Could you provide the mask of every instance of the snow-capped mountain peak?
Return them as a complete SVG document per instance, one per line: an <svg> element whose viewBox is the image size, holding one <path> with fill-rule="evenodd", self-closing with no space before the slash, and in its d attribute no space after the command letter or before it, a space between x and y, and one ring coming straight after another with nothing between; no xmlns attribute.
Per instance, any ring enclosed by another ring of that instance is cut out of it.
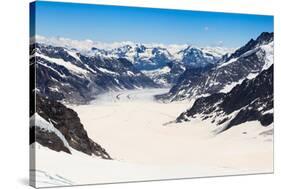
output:
<svg viewBox="0 0 281 189"><path fill-rule="evenodd" d="M158 97L159 98L167 100L182 100L187 98L203 96L209 95L215 93L221 92L225 93L229 91L238 84L240 84L246 79L251 79L255 77L264 70L268 69L273 63L273 33L264 32L254 40L252 39L243 46L231 54L226 54L215 64L211 66L203 68L189 67L179 78L176 85L172 87L169 93ZM196 51L196 50L190 48L186 50L188 53L193 52L195 55L193 60L199 57L203 57L203 54ZM189 58L193 56L186 56Z"/></svg>
<svg viewBox="0 0 281 189"><path fill-rule="evenodd" d="M141 43L137 43L129 41L116 42L108 43L90 40L76 40L60 37L46 37L38 35L32 40L38 43L44 44L71 49L75 49L81 53L87 54L93 56L97 56L125 58L129 60L133 63L142 64L140 63L144 61L145 64L157 64L165 58L164 62L173 61L173 60L184 61L188 64L193 64L193 62L189 63L190 59L186 59L186 55L192 55L192 52L198 58L204 58L200 62L207 60L207 62L214 61L220 58L226 53L232 52L234 50L232 48L212 47L194 47L187 44L180 45L174 44L168 45L153 43L149 44ZM165 65L160 64L160 65L157 69Z"/></svg>

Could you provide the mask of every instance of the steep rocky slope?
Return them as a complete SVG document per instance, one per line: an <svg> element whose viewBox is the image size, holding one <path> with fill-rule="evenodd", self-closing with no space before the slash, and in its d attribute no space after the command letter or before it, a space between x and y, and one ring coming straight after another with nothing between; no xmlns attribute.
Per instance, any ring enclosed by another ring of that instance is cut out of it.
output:
<svg viewBox="0 0 281 189"><path fill-rule="evenodd" d="M184 112L177 118L177 122L189 121L193 119L210 120L210 122L216 125L221 127L221 131L225 131L233 126L238 125L244 123L248 121L259 121L261 125L266 126L270 125L273 121L273 64L268 69L263 71L255 78L250 80L246 79L240 84L233 88L230 92L226 93L216 93L211 95L207 97L203 97L196 100L191 108Z"/></svg>
<svg viewBox="0 0 281 189"><path fill-rule="evenodd" d="M246 78L250 79L255 77L264 70L270 67L273 63L273 33L264 32L255 40L251 39L248 43L234 52L233 54L224 56L217 64L198 68L190 67L186 68L186 70L179 78L178 82L171 89L169 93L162 95L156 97L167 101L182 100L189 98L197 98L201 96L206 96L214 93L223 92L225 93L230 91L234 87L242 82Z"/></svg>
<svg viewBox="0 0 281 189"><path fill-rule="evenodd" d="M71 153L71 149L75 149L84 153L90 155L98 156L105 159L111 159L110 155L98 144L88 137L87 131L84 128L76 112L60 103L41 96L42 95L36 95L36 111L31 117L30 126L30 137L31 135L30 143L37 142L44 146L56 151L63 151L67 153Z"/></svg>
<svg viewBox="0 0 281 189"><path fill-rule="evenodd" d="M35 63L36 67L36 89L41 95L46 96L55 100L63 100L72 103L86 103L94 99L96 95L113 90L133 89L140 88L154 88L159 86L153 82L153 81L135 68L127 59L121 58L105 58L97 56L97 57L86 56L81 54L74 49L70 50L62 47L56 47L48 45L39 44L35 44L32 46L31 57L31 62Z"/></svg>

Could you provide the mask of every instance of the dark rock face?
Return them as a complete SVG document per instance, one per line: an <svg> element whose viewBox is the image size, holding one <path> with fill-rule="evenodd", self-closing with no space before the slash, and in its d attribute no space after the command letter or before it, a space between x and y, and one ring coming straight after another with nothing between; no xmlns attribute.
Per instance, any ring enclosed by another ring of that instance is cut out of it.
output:
<svg viewBox="0 0 281 189"><path fill-rule="evenodd" d="M252 39L245 45L237 50L227 58L226 57L225 62L229 61L230 59L239 57L248 51L255 48L256 47L266 44L271 43L269 42L273 41L273 32L269 33L270 32L264 32L260 34L260 35L256 40Z"/></svg>
<svg viewBox="0 0 281 189"><path fill-rule="evenodd" d="M173 84L175 84L180 76L185 70L185 66L183 63L176 61L172 61L168 63L162 68L160 68L156 70L148 71L143 71L144 74L153 80L153 81L161 86L166 87L168 86L169 87Z"/></svg>
<svg viewBox="0 0 281 189"><path fill-rule="evenodd" d="M95 154L93 155L99 156L105 159L111 159L108 153L98 144L88 137L88 135L86 131L81 123L79 118L76 112L71 109L66 107L62 104L53 100L48 99L39 95L36 95L36 111L40 116L46 120L51 120L54 127L60 131L67 141L70 147L89 155ZM36 127L30 128L35 130L35 141L56 151L64 151L70 154L70 152L63 144L61 140L53 133L47 133L49 132Z"/></svg>
<svg viewBox="0 0 281 189"><path fill-rule="evenodd" d="M164 48L158 47L146 47L145 45L141 44L129 44L131 45L126 45L116 48L109 50L104 50L100 49L99 52L101 54L110 55L114 55L120 58L122 58L130 60L138 70L151 70L158 69L164 66L169 62L172 60L172 56L168 50Z"/></svg>
<svg viewBox="0 0 281 189"><path fill-rule="evenodd" d="M51 149L52 150L59 152L62 151L71 154L70 150L66 147L61 139L53 132L49 132L39 128L35 127L30 127L31 131L29 131L35 135L34 139L35 139L34 141L30 141L30 144L34 143L35 141L42 145L47 147Z"/></svg>
<svg viewBox="0 0 281 189"><path fill-rule="evenodd" d="M192 95L189 94L197 94L198 91L202 89L199 87L201 84L202 78L207 77L208 77L209 71L213 68L213 64L208 66L202 67L189 67L187 66L184 72L179 76L178 77L176 84L170 89L169 93L164 94L155 96L156 99L166 101L172 101L183 100ZM191 88L191 86L199 86L197 87Z"/></svg>
<svg viewBox="0 0 281 189"><path fill-rule="evenodd" d="M203 68L207 66L209 66L216 63L218 61L218 57L216 57L208 53L205 53L200 50L200 49L192 47L189 47L179 52L183 54L182 62L187 66L195 68Z"/></svg>
<svg viewBox="0 0 281 189"><path fill-rule="evenodd" d="M166 64L170 62L172 58L171 59L172 55L167 51L169 50L162 48L158 47L154 47L151 51L152 52L152 56L147 59L145 58L139 58L141 57L137 54L134 59L135 63L135 67L140 70L151 70L158 69L165 66ZM145 47L143 46L142 50L146 50ZM144 51L140 51L141 53L146 52Z"/></svg>
<svg viewBox="0 0 281 189"><path fill-rule="evenodd" d="M168 82L172 84L175 84L178 80L179 78L186 69L186 65L185 67L181 62L175 61L171 61L173 62L169 62L167 65L171 70L170 69L169 75L167 75Z"/></svg>
<svg viewBox="0 0 281 189"><path fill-rule="evenodd" d="M172 101L177 100L183 100L189 98L198 98L198 96L204 96L209 95L214 93L225 92L230 92L224 90L229 86L234 86L242 81L251 75L256 75L260 73L264 68L267 63L268 54L267 50L273 51L273 33L268 33L264 32L255 40L251 39L246 45L237 50L229 56L224 56L218 63L211 66L200 68L193 68L195 67L187 68L186 70L180 77L176 85L174 85L168 93L158 97L159 99L164 100Z"/></svg>
<svg viewBox="0 0 281 189"><path fill-rule="evenodd" d="M213 54L203 52L201 49L190 46L176 53L182 56L181 57L181 58L177 60L165 61L165 66L167 66L171 69L168 73L155 72L155 74L149 77L153 79L153 80L157 82L159 80L166 81L166 84L177 86L180 86L184 80L185 76L186 75L191 76L190 71L196 72L196 70L208 70L212 67L215 66L219 59L219 57L212 55ZM173 93L169 93L166 97L165 95L161 98L169 98L169 96ZM175 88L174 88L170 91L174 91L177 89Z"/></svg>
<svg viewBox="0 0 281 189"><path fill-rule="evenodd" d="M112 90L159 87L158 85L134 67L132 63L126 59L122 58L106 58L98 56L94 56L94 57L83 55L78 52L70 50L60 47L56 47L48 45L39 44L35 44L30 52L32 56L35 55L30 61L36 65L36 88L42 96L46 96L55 100L63 100L71 103L84 104L94 99L96 95Z"/></svg>
<svg viewBox="0 0 281 189"><path fill-rule="evenodd" d="M142 72L147 73L146 75L153 79L154 82L163 84L166 86L175 83L179 75L183 73L185 66L196 67L204 67L216 63L222 55L218 55L215 51L208 53L202 49L190 46L181 50L178 49L178 52L171 53L171 49L165 47L155 46L147 46L140 44L129 44L117 48L111 49L101 49L93 48L92 51L96 56L104 55L105 56L112 56L126 59L131 61L136 69ZM160 70L166 66L172 68L171 72L167 73L162 73ZM214 53L215 55L211 54Z"/></svg>
<svg viewBox="0 0 281 189"><path fill-rule="evenodd" d="M178 52L170 53L169 48L154 46L147 47L141 44L130 44L112 49L101 49L94 47L87 53L78 51L74 48L67 48L37 43L33 47L34 50L30 52L32 56L36 53L36 66L38 78L42 79L40 83L38 81L38 90L40 90L42 95L51 97L57 100L65 100L71 103L84 103L96 97L91 91L99 94L110 90L129 89L153 87L157 87L158 81L164 81L165 86L175 83L185 69L185 66L196 67L204 67L216 64L221 55L208 53L201 49L190 46ZM54 64L51 59L57 59L62 60L75 66L82 69L85 74L75 73L70 68L60 64ZM168 65L172 69L170 73L161 73L156 71ZM143 71L155 71L153 75L142 74Z"/></svg>
<svg viewBox="0 0 281 189"><path fill-rule="evenodd" d="M194 117L201 116L202 120L211 119L211 122L217 125L225 124L224 129L222 130L227 130L233 126L238 125L245 122L257 120L264 126L270 125L273 121L273 112L272 114L273 106L273 64L269 69L262 71L256 78L249 80L247 79L242 82L242 84L238 85L232 89L229 93L216 93L211 95L207 97L203 97L196 100L194 104L190 109L183 113L177 118L177 122L188 121Z"/></svg>

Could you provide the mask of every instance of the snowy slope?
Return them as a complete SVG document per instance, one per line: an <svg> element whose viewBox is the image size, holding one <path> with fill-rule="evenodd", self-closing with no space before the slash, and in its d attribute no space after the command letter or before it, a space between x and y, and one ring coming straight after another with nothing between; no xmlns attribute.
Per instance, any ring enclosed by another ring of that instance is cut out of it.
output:
<svg viewBox="0 0 281 189"><path fill-rule="evenodd" d="M195 118L201 120L210 120L212 123L220 128L220 132L224 131L233 127L244 123L248 121L257 121L265 127L273 123L273 64L266 70L262 71L259 75L254 78L249 80L247 79L233 88L230 92L226 93L218 93L212 94L207 97L201 97L196 100L191 108L184 112L177 118L177 122L189 121Z"/></svg>
<svg viewBox="0 0 281 189"><path fill-rule="evenodd" d="M112 90L130 89L152 87L157 87L158 85L134 67L132 63L125 59L109 57L109 58L96 56L94 57L85 55L74 49L37 43L31 46L32 49L30 63L36 63L36 87L40 94L47 96L56 100L63 100L72 103L86 103L94 99L96 95Z"/></svg>
<svg viewBox="0 0 281 189"><path fill-rule="evenodd" d="M212 47L198 47L185 44L178 45L176 44L166 45L153 43L149 44L135 43L130 41L106 43L88 40L81 40L83 41L69 39L60 37L55 38L53 37L36 36L36 41L41 44L64 48L68 53L71 56L78 60L80 60L79 56L91 57L97 59L126 59L132 63L135 68L146 73L148 77L154 80L154 82L164 86L168 86L175 83L184 71L186 66L197 67L204 67L212 64L216 64L219 59L226 53L233 52L234 48ZM167 73L163 73L161 70L168 66L171 68L171 72Z"/></svg>
<svg viewBox="0 0 281 189"><path fill-rule="evenodd" d="M150 64L157 63L157 58L170 60L178 60L183 58L182 52L187 49L195 49L202 52L206 56L213 56L219 58L228 53L232 53L234 50L233 48L215 47L207 46L209 47L201 47L191 46L187 44L180 45L174 44L168 45L153 43L149 44L135 43L130 41L107 43L99 42L88 40L81 41L77 40L68 39L59 37L60 38L49 38L42 36L36 36L36 42L54 46L63 47L70 49L75 49L82 53L87 53L96 56L127 58L129 60L134 63L140 64L142 61L146 61Z"/></svg>
<svg viewBox="0 0 281 189"><path fill-rule="evenodd" d="M55 101L37 94L36 97L36 107L30 119L30 138L31 136L30 145L36 142L52 150L59 152L64 152L72 154L72 148L83 153L106 159L111 159L108 153L98 144L88 137L87 131L84 128L77 113L73 110L67 107L61 103Z"/></svg>
<svg viewBox="0 0 281 189"><path fill-rule="evenodd" d="M225 175L266 173L271 173L273 169L273 160L272 125L265 127L261 126L256 120L231 128L226 132L214 136L213 131L217 128L207 120L195 120L188 122L165 124L175 119L178 114L188 106L193 106L190 102L180 103L176 102L167 104L159 103L153 100L153 95L166 92L162 89L142 89L107 93L92 104L86 105L72 106L78 113L89 135L105 147L115 160L105 160L84 154L73 150L72 155L51 151L37 143L31 147L36 149L37 157L36 169L34 173L37 177L38 186L76 185L81 184L137 181L180 178L188 178Z"/></svg>
<svg viewBox="0 0 281 189"><path fill-rule="evenodd" d="M47 121L43 118L37 113L35 113L30 119L30 127L36 127L41 130L51 133L55 133L63 143L66 148L70 151L70 147L67 141L63 135L59 130L55 128L51 121L52 120Z"/></svg>
<svg viewBox="0 0 281 189"><path fill-rule="evenodd" d="M159 96L160 99L171 101L172 100L182 100L188 98L196 98L220 92L228 92L234 87L241 82L246 79L250 79L255 77L264 70L270 67L273 63L273 33L264 32L255 40L251 39L248 43L231 54L227 54L219 60L217 64L208 67L202 68L198 68L188 67L185 71L179 78L178 82L171 88L170 92L162 96Z"/></svg>

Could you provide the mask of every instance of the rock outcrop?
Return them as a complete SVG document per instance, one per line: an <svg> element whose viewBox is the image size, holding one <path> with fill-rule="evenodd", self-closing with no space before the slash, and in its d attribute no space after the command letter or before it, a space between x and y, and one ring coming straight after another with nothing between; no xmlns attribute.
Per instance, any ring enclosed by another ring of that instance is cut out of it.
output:
<svg viewBox="0 0 281 189"><path fill-rule="evenodd" d="M30 142L32 143L36 141L42 145L56 151L63 151L68 153L72 153L69 147L89 155L93 155L98 156L105 159L111 159L110 155L98 144L88 137L87 131L84 128L76 112L60 103L42 96L36 94L36 114L40 115L37 118L35 115L35 123L30 125L35 125L31 129L31 135L36 136ZM44 122L43 124L48 125L43 127L39 125L38 119Z"/></svg>

